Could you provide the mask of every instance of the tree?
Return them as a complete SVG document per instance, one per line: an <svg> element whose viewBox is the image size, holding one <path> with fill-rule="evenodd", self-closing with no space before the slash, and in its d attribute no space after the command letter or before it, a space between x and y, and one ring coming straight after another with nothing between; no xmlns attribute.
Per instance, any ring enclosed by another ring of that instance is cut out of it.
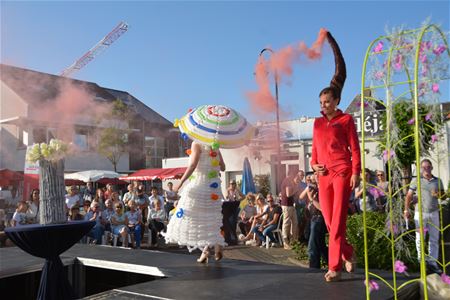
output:
<svg viewBox="0 0 450 300"><path fill-rule="evenodd" d="M119 99L117 99L112 104L111 111L102 117L107 119L108 124L106 128L101 129L99 136L98 152L109 160L113 165L115 173L117 171L117 165L122 155L127 152L128 139L128 135L130 132L128 125L131 118L131 113L127 106Z"/></svg>

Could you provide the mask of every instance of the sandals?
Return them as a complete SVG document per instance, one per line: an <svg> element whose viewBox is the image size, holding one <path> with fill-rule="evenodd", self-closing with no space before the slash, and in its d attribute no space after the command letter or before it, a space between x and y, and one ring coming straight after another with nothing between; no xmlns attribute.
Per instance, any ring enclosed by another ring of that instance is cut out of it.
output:
<svg viewBox="0 0 450 300"><path fill-rule="evenodd" d="M327 272L324 277L325 277L326 282L336 282L341 280L341 272L331 271L331 270Z"/></svg>
<svg viewBox="0 0 450 300"><path fill-rule="evenodd" d="M197 260L198 263L208 263L209 252L208 250L204 250L201 255Z"/></svg>
<svg viewBox="0 0 450 300"><path fill-rule="evenodd" d="M350 260L344 260L344 262L345 270L349 273L353 273L355 271L357 263L357 258L354 252Z"/></svg>

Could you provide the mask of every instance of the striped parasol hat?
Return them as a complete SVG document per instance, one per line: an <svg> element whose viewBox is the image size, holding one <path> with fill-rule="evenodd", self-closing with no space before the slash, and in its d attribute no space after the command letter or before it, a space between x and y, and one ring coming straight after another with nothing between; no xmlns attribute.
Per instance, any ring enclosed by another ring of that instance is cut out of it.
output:
<svg viewBox="0 0 450 300"><path fill-rule="evenodd" d="M249 124L245 118L236 111L228 107L220 105L204 105L192 110L186 115L179 120L175 120L174 126L179 128L182 134L183 139L191 138L193 140L206 145L210 145L213 149L222 148L237 148L247 144L253 138L254 132L254 128Z"/></svg>

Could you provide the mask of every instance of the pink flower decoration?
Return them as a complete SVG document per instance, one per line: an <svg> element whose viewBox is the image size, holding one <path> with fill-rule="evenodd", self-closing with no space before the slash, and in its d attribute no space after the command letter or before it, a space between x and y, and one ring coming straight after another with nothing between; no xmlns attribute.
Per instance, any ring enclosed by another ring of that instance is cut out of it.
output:
<svg viewBox="0 0 450 300"><path fill-rule="evenodd" d="M433 52L435 55L439 55L443 53L447 48L445 45L439 45L439 46L434 49L433 48Z"/></svg>
<svg viewBox="0 0 450 300"><path fill-rule="evenodd" d="M407 268L403 262L399 260L396 260L394 264L394 266L395 272L400 273L402 274L406 272Z"/></svg>
<svg viewBox="0 0 450 300"><path fill-rule="evenodd" d="M425 116L425 120L428 121L430 121L432 117L432 115L433 114L429 113Z"/></svg>
<svg viewBox="0 0 450 300"><path fill-rule="evenodd" d="M369 290L370 292L379 290L379 286L377 282L374 280L369 280ZM364 281L364 285L366 285L366 281Z"/></svg>
<svg viewBox="0 0 450 300"><path fill-rule="evenodd" d="M384 77L384 73L381 71L377 71L375 74L375 78L378 80L382 79Z"/></svg>
<svg viewBox="0 0 450 300"><path fill-rule="evenodd" d="M415 118L410 119L407 123L410 125L413 125L415 122Z"/></svg>
<svg viewBox="0 0 450 300"><path fill-rule="evenodd" d="M431 143L433 143L433 144L438 141L438 136L434 134L434 135L431 136Z"/></svg>
<svg viewBox="0 0 450 300"><path fill-rule="evenodd" d="M382 41L379 41L377 45L375 47L373 51L375 53L380 53L383 49L383 45L384 45Z"/></svg>
<svg viewBox="0 0 450 300"><path fill-rule="evenodd" d="M443 282L450 285L450 277L447 275L443 273L442 275L441 273L441 278Z"/></svg>
<svg viewBox="0 0 450 300"><path fill-rule="evenodd" d="M427 66L425 65L422 66L421 75L424 76L427 74L428 70Z"/></svg>
<svg viewBox="0 0 450 300"><path fill-rule="evenodd" d="M394 157L395 157L395 152L392 148L392 150L390 150L390 156L388 159L388 150L384 150L383 153L383 160L386 162L390 159Z"/></svg>
<svg viewBox="0 0 450 300"><path fill-rule="evenodd" d="M424 227L426 228L423 228L423 234L426 234L428 232L428 228ZM420 232L420 228L417 228L416 231L419 232Z"/></svg>
<svg viewBox="0 0 450 300"><path fill-rule="evenodd" d="M435 83L433 84L432 85L432 90L434 93L438 93L439 91L439 84Z"/></svg>
<svg viewBox="0 0 450 300"><path fill-rule="evenodd" d="M378 189L374 187L370 187L369 192L373 197L378 198L379 196Z"/></svg>
<svg viewBox="0 0 450 300"><path fill-rule="evenodd" d="M397 235L399 232L398 227L395 223L394 225L393 223L392 228L394 235ZM386 224L386 230L390 231L390 221L387 221Z"/></svg>
<svg viewBox="0 0 450 300"><path fill-rule="evenodd" d="M419 60L423 63L425 63L427 60L427 56L424 54L423 54L419 56Z"/></svg>

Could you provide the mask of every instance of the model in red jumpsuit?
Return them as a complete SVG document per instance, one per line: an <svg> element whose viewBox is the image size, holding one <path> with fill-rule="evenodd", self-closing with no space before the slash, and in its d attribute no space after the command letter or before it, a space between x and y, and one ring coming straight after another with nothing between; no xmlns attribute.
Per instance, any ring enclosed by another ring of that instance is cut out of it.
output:
<svg viewBox="0 0 450 300"><path fill-rule="evenodd" d="M340 101L340 95L345 79L345 64L339 49L332 36L328 33L327 37L334 51L336 64L336 72L330 86L322 90L320 94L320 101L322 117L316 119L314 124L311 166L318 173L320 206L329 234L329 270L325 276L326 281L338 281L340 278L343 259L347 271L352 273L356 264L352 246L346 240L346 221L351 191L359 184L359 175L361 170L360 151L359 142L354 122L353 117L336 108Z"/></svg>

